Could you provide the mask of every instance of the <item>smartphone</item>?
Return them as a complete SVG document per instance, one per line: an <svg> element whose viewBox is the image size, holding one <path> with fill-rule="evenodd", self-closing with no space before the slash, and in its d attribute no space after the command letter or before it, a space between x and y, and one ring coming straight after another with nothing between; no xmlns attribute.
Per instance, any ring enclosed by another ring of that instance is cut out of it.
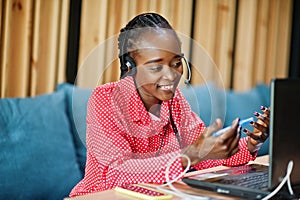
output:
<svg viewBox="0 0 300 200"><path fill-rule="evenodd" d="M117 187L114 189L116 192L124 194L129 196L134 197L138 199L153 200L165 200L172 199L172 195L163 193L157 190L152 189L141 186L140 186L133 184L127 184L129 185Z"/></svg>
<svg viewBox="0 0 300 200"><path fill-rule="evenodd" d="M221 129L216 132L212 133L214 134L212 135L216 137L223 134L232 127L230 126L227 127L222 129ZM239 122L239 126L242 126L247 124L251 122L252 121L254 121L253 117L252 117L242 120Z"/></svg>

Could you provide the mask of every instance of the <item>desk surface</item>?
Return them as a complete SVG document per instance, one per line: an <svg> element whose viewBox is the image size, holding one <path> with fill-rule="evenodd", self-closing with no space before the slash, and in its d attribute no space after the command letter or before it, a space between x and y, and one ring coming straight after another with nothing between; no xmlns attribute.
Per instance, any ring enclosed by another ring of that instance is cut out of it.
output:
<svg viewBox="0 0 300 200"><path fill-rule="evenodd" d="M92 193L87 195L79 196L71 198L66 198L63 200L85 200L100 199L121 200L131 200L135 199L113 191L114 190L107 190L107 191ZM224 195L209 191L198 189L192 188L181 182L177 182L179 183L174 183L175 188L181 191L183 191L190 194L195 194L200 196L204 196L211 197L215 199L232 199L241 199L237 197L233 197ZM212 171L223 169L228 167L222 166L218 166L220 167L216 167L198 171L194 172L188 173L188 176L196 174L206 173ZM269 162L269 157L267 154L266 156L263 156L256 158L256 160L249 163L263 164L267 165ZM179 197L173 196L173 200L177 200L182 199ZM149 184L148 187L155 187L155 185Z"/></svg>

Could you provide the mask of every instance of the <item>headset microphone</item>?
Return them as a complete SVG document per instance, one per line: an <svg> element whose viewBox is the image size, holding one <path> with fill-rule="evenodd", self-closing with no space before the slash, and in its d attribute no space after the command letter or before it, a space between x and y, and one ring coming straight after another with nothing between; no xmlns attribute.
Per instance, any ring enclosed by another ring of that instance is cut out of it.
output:
<svg viewBox="0 0 300 200"><path fill-rule="evenodd" d="M188 76L186 80L184 82L185 84L189 84L191 79L191 71L190 66L185 56L183 55L182 57L184 60L186 64L188 71L187 77Z"/></svg>

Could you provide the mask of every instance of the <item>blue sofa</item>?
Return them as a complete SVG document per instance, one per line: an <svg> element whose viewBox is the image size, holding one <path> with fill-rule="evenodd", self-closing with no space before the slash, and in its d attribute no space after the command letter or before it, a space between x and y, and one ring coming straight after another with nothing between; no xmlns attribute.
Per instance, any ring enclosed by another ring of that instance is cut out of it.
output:
<svg viewBox="0 0 300 200"><path fill-rule="evenodd" d="M83 178L86 155L86 151L84 143L85 139L85 124L86 106L91 90L85 89L81 89L70 84L65 83L58 85L56 92L31 98L6 98L0 99L0 195L0 199L62 199L68 196L71 189ZM218 117L223 118L225 126L230 124L235 117L245 118L253 115L253 112L258 110L261 105L269 105L269 87L265 85L259 85L246 93L239 93L232 91L220 92L212 83L205 86L199 86L182 88L182 92L190 103L193 110L200 115L205 123L209 124L213 118ZM260 155L268 153L268 141L259 152Z"/></svg>

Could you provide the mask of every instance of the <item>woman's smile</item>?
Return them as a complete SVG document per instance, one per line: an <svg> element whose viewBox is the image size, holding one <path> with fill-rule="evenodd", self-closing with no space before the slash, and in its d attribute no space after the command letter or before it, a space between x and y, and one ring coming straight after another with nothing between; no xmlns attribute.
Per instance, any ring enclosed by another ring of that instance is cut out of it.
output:
<svg viewBox="0 0 300 200"><path fill-rule="evenodd" d="M164 91L172 91L173 93L174 84L170 84L172 85L158 85L158 88Z"/></svg>

